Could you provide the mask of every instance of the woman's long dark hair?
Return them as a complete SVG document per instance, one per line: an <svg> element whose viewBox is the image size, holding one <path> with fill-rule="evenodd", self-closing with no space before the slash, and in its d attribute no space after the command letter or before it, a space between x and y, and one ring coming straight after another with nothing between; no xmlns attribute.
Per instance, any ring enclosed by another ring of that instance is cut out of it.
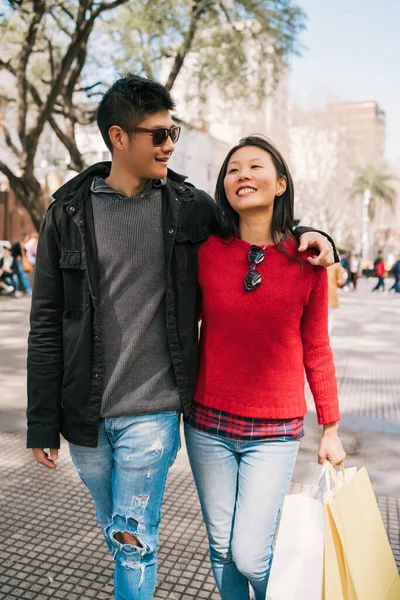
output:
<svg viewBox="0 0 400 600"><path fill-rule="evenodd" d="M219 226L219 237L226 238L237 235L239 225L239 215L231 206L228 201L225 190L224 183L228 163L232 155L239 149L248 146L255 146L269 153L275 167L278 178L285 177L287 181L286 190L282 195L275 197L271 227L271 236L273 243L277 245L293 232L294 220L294 187L292 177L286 162L281 154L267 138L260 135L252 135L241 139L237 145L230 150L224 161L218 176L215 194L215 200L217 208L217 218Z"/></svg>

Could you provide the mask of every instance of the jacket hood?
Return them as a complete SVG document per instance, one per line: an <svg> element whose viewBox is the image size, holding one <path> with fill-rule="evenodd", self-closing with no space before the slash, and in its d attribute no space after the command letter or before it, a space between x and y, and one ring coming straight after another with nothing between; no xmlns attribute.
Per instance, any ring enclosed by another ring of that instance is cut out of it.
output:
<svg viewBox="0 0 400 600"><path fill-rule="evenodd" d="M111 161L106 161L93 164L81 173L77 175L63 185L53 194L53 199L63 201L69 200L84 186L89 186L95 176L99 176L104 178L108 177L111 169ZM170 169L167 170L167 178L181 185L188 177L177 173Z"/></svg>

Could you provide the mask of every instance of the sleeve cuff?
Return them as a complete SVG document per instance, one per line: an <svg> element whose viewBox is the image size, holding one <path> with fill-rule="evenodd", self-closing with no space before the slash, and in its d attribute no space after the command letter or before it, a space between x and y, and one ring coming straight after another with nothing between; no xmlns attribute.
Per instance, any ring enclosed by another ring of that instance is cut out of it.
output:
<svg viewBox="0 0 400 600"><path fill-rule="evenodd" d="M29 425L27 432L27 448L47 448L60 449L60 435L58 427L51 426L35 425Z"/></svg>

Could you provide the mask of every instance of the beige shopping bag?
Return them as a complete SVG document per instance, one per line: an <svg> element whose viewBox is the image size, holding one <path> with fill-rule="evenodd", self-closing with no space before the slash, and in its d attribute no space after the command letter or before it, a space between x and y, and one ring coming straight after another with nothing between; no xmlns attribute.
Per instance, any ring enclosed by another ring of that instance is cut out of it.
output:
<svg viewBox="0 0 400 600"><path fill-rule="evenodd" d="M349 575L349 571L344 554L343 547L334 520L327 504L324 504L324 521L325 525L324 532L324 545L325 549L324 556L323 589L323 600L357 600L357 596L355 592L353 583Z"/></svg>
<svg viewBox="0 0 400 600"><path fill-rule="evenodd" d="M396 565L366 468L362 468L347 482L335 490L334 497L325 503L325 545L323 595L323 600L400 600L400 580Z"/></svg>

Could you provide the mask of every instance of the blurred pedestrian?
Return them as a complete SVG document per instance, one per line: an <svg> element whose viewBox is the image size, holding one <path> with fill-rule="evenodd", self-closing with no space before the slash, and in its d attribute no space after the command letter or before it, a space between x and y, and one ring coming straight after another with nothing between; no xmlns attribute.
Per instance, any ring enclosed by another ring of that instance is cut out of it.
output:
<svg viewBox="0 0 400 600"><path fill-rule="evenodd" d="M377 257L374 262L374 267L376 276L378 277L378 281L372 291L379 291L380 288L384 293L385 288L385 284L384 280L386 272L384 260L384 256L382 251L379 251Z"/></svg>
<svg viewBox="0 0 400 600"><path fill-rule="evenodd" d="M343 276L343 281L344 281L342 286L345 292L350 290L351 273L350 266L350 253L346 252L341 259L342 272Z"/></svg>
<svg viewBox="0 0 400 600"><path fill-rule="evenodd" d="M31 286L29 281L28 274L33 271L33 267L28 260L26 256L25 244L29 239L29 235L25 233L22 233L19 238L19 239L12 247L12 256L15 258L16 262L17 273L20 285L20 287L25 294L30 295L32 292Z"/></svg>
<svg viewBox="0 0 400 600"><path fill-rule="evenodd" d="M8 293L13 293L17 298L22 294L19 290L19 282L18 278L17 271L16 259L12 256L12 252L8 246L3 246L3 255L0 261L0 280L2 283L2 288Z"/></svg>
<svg viewBox="0 0 400 600"><path fill-rule="evenodd" d="M339 299L338 288L341 288L343 285L345 280L343 266L342 268L341 263L335 263L335 264L327 268L328 274L328 330L331 334L333 327L334 323L334 319L335 313L340 304Z"/></svg>
<svg viewBox="0 0 400 600"><path fill-rule="evenodd" d="M395 281L393 285L390 289L389 291L395 290L395 293L399 293L400 295L400 254L399 252L397 259L392 268L392 271L394 275L395 279Z"/></svg>
<svg viewBox="0 0 400 600"><path fill-rule="evenodd" d="M0 279L0 294L3 295L3 294L8 295L13 293L14 291L14 290L13 286L8 284Z"/></svg>
<svg viewBox="0 0 400 600"><path fill-rule="evenodd" d="M351 253L350 258L350 276L353 287L353 291L356 291L357 287L358 280L361 272L361 264L359 258L355 253Z"/></svg>
<svg viewBox="0 0 400 600"><path fill-rule="evenodd" d="M69 442L70 454L78 472L94 498L97 518L115 562L114 588L116 600L151 600L155 589L160 515L167 474L180 446L179 429L181 411L189 413L196 381L197 359L197 250L216 228L215 205L209 195L186 182L184 177L167 168L181 131L171 118L174 102L165 86L139 76L129 75L115 82L103 97L96 116L99 128L113 161L95 164L59 189L42 222L37 254L28 351L28 447L32 448L36 460L48 468L56 468L61 433ZM303 227L294 231L304 251L309 245L320 247L321 256L311 260L315 266L331 264L332 245L323 234ZM309 283L324 276L326 271L306 265L310 270ZM319 319L318 310L311 320Z"/></svg>
<svg viewBox="0 0 400 600"><path fill-rule="evenodd" d="M190 415L185 418L185 432L188 454L199 496L208 535L212 569L222 600L248 600L250 583L257 600L265 600L272 559L272 547L280 512L293 472L301 438L304 433L304 416L307 410L304 395L304 368L311 388L320 424L323 429L318 455L320 464L328 459L336 466L346 457L337 433L339 414L335 372L328 332L328 288L326 270L314 268L299 255L297 243L293 236L293 182L287 166L279 151L263 137L251 136L244 139L228 153L218 177L216 192L220 229L219 236L212 235L200 248L198 255L198 274L202 317L198 381Z"/></svg>
<svg viewBox="0 0 400 600"><path fill-rule="evenodd" d="M25 248L26 253L26 257L30 264L34 267L36 262L36 256L38 241L38 234L37 232L33 232L30 237L26 242L24 246Z"/></svg>

